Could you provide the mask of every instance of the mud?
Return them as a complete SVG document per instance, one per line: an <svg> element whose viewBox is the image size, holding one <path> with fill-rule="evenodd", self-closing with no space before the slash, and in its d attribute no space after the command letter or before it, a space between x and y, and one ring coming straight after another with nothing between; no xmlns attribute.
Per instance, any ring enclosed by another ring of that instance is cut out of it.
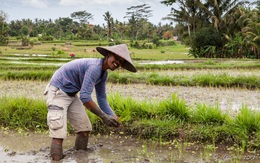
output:
<svg viewBox="0 0 260 163"><path fill-rule="evenodd" d="M259 151L254 151L244 154L237 148L232 151L225 148L214 148L210 146L194 145L185 145L174 140L170 143L166 144L156 143L138 139L130 136L121 135L117 136L112 134L105 136L96 136L92 135L90 139L89 149L86 151L76 151L73 149L75 136L70 134L64 143L64 150L65 158L58 162L75 163L123 163L128 162L139 163L156 162L154 163L169 162L260 162ZM118 93L125 97L131 97L137 100L147 100L158 101L171 98L172 93L177 95L193 108L198 104L219 105L222 110L236 112L245 104L250 108L255 109L260 109L260 90L255 90L239 89L235 88L227 89L223 88L185 87L172 87L138 84L124 85L107 83L107 95ZM32 163L36 162L43 163L52 162L49 155L49 146L51 141L47 134L43 134L30 133L22 131L17 131L13 132L6 130L0 130L0 162L25 163ZM25 96L29 98L44 99L43 92L48 82L32 81L0 81L0 96Z"/></svg>
<svg viewBox="0 0 260 163"><path fill-rule="evenodd" d="M260 161L259 153L249 154L251 153L242 154L238 152L219 149L213 150L208 147L202 148L195 145L191 145L171 142L173 143L164 144L142 140L130 136L120 135L108 135L104 136L96 135L91 135L89 146L87 151L73 149L75 136L71 135L64 141L63 145L65 158L60 161L52 161L49 154L49 144L51 141L48 135L24 132L16 132L0 130L0 156L1 162L24 163L47 163L51 162L64 163L124 163L128 162L135 163L147 163L152 162L156 163L167 162L256 162Z"/></svg>

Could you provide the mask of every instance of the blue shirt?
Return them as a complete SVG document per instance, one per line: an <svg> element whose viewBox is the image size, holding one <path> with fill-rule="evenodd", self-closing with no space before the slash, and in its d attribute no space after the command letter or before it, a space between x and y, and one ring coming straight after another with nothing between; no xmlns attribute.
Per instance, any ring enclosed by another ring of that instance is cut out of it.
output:
<svg viewBox="0 0 260 163"><path fill-rule="evenodd" d="M106 114L114 116L114 112L109 105L106 96L106 82L108 73L107 70L102 71L103 59L96 59L86 58L84 59L77 59L69 62L64 65L57 70L53 75L51 79L50 84L58 88L67 93L71 93L80 92L80 100L84 103L88 102L92 99L91 95L95 87L97 100L100 107Z"/></svg>

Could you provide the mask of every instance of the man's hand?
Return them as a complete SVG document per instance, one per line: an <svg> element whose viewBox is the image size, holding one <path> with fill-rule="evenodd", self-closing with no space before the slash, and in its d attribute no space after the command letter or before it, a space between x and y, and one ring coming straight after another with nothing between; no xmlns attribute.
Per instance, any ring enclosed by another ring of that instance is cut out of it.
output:
<svg viewBox="0 0 260 163"><path fill-rule="evenodd" d="M116 115L114 117L109 115L108 115L101 110L95 103L92 99L91 101L90 101L86 103L84 103L84 106L87 108L93 113L101 118L105 124L109 126L117 127L121 124L118 121L118 119Z"/></svg>
<svg viewBox="0 0 260 163"><path fill-rule="evenodd" d="M102 117L100 117L107 126L115 127L119 127L120 123L113 117L109 115L104 114Z"/></svg>

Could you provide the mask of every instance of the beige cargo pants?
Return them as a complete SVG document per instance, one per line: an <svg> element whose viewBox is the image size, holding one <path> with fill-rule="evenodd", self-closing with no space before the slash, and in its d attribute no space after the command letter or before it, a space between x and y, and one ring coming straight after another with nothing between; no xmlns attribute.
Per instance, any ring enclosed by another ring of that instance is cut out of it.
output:
<svg viewBox="0 0 260 163"><path fill-rule="evenodd" d="M63 139L67 137L67 119L71 125L76 133L84 131L90 131L92 130L92 126L84 106L77 95L73 96L70 96L58 88L55 87L51 85L48 85L45 90L44 94L46 97L46 103L48 107L47 122L49 129L50 132L49 136L53 138L58 138Z"/></svg>

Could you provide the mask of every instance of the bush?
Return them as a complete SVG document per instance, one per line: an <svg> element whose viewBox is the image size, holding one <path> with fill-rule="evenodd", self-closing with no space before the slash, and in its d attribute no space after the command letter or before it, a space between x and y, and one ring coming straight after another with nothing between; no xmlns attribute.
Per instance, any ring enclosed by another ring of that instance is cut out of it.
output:
<svg viewBox="0 0 260 163"><path fill-rule="evenodd" d="M65 54L65 52L61 50L59 50L58 49L57 54Z"/></svg>
<svg viewBox="0 0 260 163"><path fill-rule="evenodd" d="M8 37L1 35L0 36L0 45L8 45L8 41L9 41Z"/></svg>
<svg viewBox="0 0 260 163"><path fill-rule="evenodd" d="M43 37L39 37L38 40L41 41L53 41L54 39L54 37L52 36L41 36Z"/></svg>
<svg viewBox="0 0 260 163"><path fill-rule="evenodd" d="M153 41L153 45L154 44L157 46L159 46L161 42L160 43L160 38L156 35L154 35L153 38L152 43Z"/></svg>
<svg viewBox="0 0 260 163"><path fill-rule="evenodd" d="M160 42L161 44L159 45L164 46L172 46L176 45L176 42L173 40L161 40Z"/></svg>
<svg viewBox="0 0 260 163"><path fill-rule="evenodd" d="M135 41L135 42L130 44L130 46L138 49L152 49L156 48L156 45L152 43L140 42ZM143 43L142 44L142 45L139 44Z"/></svg>
<svg viewBox="0 0 260 163"><path fill-rule="evenodd" d="M191 43L191 47L190 54L195 57L211 57L212 55L212 54L210 55L208 54L213 52L213 53L218 51L218 48L223 46L222 41L222 39L220 33L215 29L211 27L208 28L203 28L197 31L192 38ZM214 48L210 48L214 50L215 51L209 50L208 51L209 47L216 47Z"/></svg>

